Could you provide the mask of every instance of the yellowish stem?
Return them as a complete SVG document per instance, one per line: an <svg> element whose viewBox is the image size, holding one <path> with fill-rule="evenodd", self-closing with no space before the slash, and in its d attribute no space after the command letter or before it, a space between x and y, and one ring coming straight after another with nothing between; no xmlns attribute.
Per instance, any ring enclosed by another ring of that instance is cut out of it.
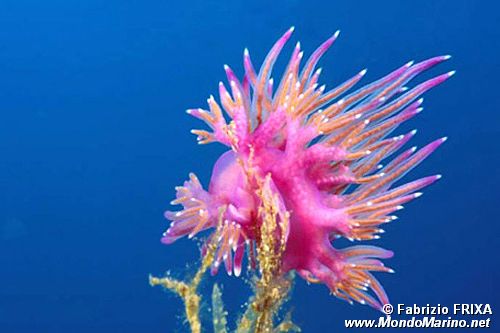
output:
<svg viewBox="0 0 500 333"><path fill-rule="evenodd" d="M217 246L217 236L220 232L220 227L218 227L216 231L216 235L207 247L207 251L198 270L190 282L185 282L168 277L159 278L151 276L149 278L150 285L155 286L160 285L169 290L177 294L184 302L186 317L190 326L192 333L201 333L201 323L199 317L199 313L201 298L197 290L204 274L213 262ZM224 210L221 210L219 220L222 220Z"/></svg>

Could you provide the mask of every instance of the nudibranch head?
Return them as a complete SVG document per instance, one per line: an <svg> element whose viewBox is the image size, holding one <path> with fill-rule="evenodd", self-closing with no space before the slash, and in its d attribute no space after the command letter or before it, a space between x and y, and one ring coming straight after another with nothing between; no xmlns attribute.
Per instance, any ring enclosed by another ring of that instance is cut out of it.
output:
<svg viewBox="0 0 500 333"><path fill-rule="evenodd" d="M394 187L392 185L423 160L447 139L437 139L418 150L414 148L399 151L415 135L416 131L394 136L390 134L402 123L421 112L422 94L450 77L454 72L443 74L408 89L405 85L418 74L446 60L450 56L438 56L416 64L409 62L387 75L351 93L346 93L366 74L364 69L339 86L328 91L317 83L322 69L315 69L320 58L338 37L338 32L326 41L300 66L303 56L299 42L295 47L281 80L275 82L271 76L273 66L280 52L292 34L292 27L274 45L257 73L252 64L248 50L244 51L243 61L245 73L241 81L228 66L224 66L229 85L229 91L224 83L219 84L219 103L212 95L208 100L208 109L189 109L188 113L206 122L212 131L194 130L200 144L219 142L231 148L215 162L208 190L204 190L194 173L177 191L177 197L171 204L182 204L183 210L165 213L166 218L172 221L170 228L165 232L162 241L168 244L186 235L190 238L204 230L220 226L218 246L212 271L216 272L222 262L229 274L241 275L244 254L248 252L251 262L260 239L261 215L257 212L263 198L257 193L265 178L267 187L276 200L277 219L288 219L287 228L275 237L284 237L286 244L281 263L282 272L294 270L307 281L325 283L334 295L349 302L356 301L379 309L389 301L383 288L371 272L393 272L379 260L392 257L392 252L372 245L359 245L336 250L332 245L339 236L354 241L365 241L379 238L384 231L381 226L396 219L394 213L406 203L421 195L421 189L439 179L439 174Z"/></svg>

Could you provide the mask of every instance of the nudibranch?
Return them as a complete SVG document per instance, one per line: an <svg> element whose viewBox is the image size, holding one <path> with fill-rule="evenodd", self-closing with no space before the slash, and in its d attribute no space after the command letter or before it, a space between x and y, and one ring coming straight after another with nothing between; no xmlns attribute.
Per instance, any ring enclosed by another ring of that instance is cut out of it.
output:
<svg viewBox="0 0 500 333"><path fill-rule="evenodd" d="M194 173L177 191L173 205L180 204L184 207L178 212L168 211L164 214L172 223L161 239L163 243L169 244L186 235L190 238L204 230L217 227L221 222L217 251L211 271L215 274L222 262L229 274L240 276L244 254L248 253L250 263L260 238L259 227L262 221L258 211L260 197L256 193L264 178L269 179L267 185L279 200L277 216L289 216L288 229L281 235L286 237L286 248L282 258L282 272L294 270L306 280L325 284L334 295L349 302L356 301L379 309L389 301L384 289L371 272L393 272L379 260L391 257L393 252L371 245L358 245L342 249L333 248L336 238L344 237L354 242L376 239L384 232L381 226L398 218L393 213L402 208L404 204L421 195L420 190L439 179L440 175L429 176L396 187L391 186L433 152L446 138L437 139L417 151L415 147L397 152L415 135L416 131L391 137L392 132L402 123L417 115L422 109L422 94L452 76L454 71L434 77L410 89L405 86L418 74L446 60L449 56L439 56L417 63L409 62L385 76L351 93L346 93L366 74L364 69L331 91L317 83L322 69L315 68L320 58L339 36L338 32L322 44L301 67L303 52L297 42L280 82L274 81L271 75L276 59L293 32L292 27L274 44L257 74L246 48L243 55L244 75L241 82L229 66L224 66L229 86L219 82L219 102L211 95L206 109L188 109L187 113L204 121L212 131L193 130L200 144L218 142L230 148L215 163L208 190L204 190Z"/></svg>

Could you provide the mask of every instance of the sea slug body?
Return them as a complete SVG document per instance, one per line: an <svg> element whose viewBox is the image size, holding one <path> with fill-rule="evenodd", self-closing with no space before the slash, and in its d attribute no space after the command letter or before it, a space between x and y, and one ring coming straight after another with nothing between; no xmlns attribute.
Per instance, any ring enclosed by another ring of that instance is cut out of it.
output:
<svg viewBox="0 0 500 333"><path fill-rule="evenodd" d="M429 176L397 187L391 186L421 162L447 139L442 137L419 149L400 149L416 134L415 130L401 135L391 136L392 132L402 123L417 115L422 109L422 94L452 76L454 72L443 74L408 89L406 85L418 74L446 60L450 56L438 56L416 64L409 62L378 80L352 92L347 93L366 74L364 69L339 86L328 91L317 83L322 69L315 69L320 58L339 36L338 32L326 41L300 66L303 56L299 42L295 47L281 80L276 82L271 76L274 63L293 31L292 27L274 45L257 73L254 68L248 50L244 51L243 61L245 72L241 82L229 66L224 66L229 85L219 84L219 103L212 95L208 100L208 109L189 109L187 113L206 122L212 131L193 130L200 144L219 142L231 148L215 162L208 190L204 189L194 173L177 191L177 197L171 204L181 204L184 208L178 212L168 211L164 215L172 222L161 241L169 244L184 236L192 237L203 230L215 228L222 213L223 222L212 272L216 273L223 262L228 274L241 275L245 252L251 261L260 238L259 196L255 192L263 178L270 177L269 187L279 201L278 220L289 216L289 228L281 236L286 238L286 248L282 261L282 272L294 270L306 280L325 284L334 295L349 302L356 301L379 309L389 301L384 289L370 272L393 272L379 260L392 257L391 251L370 245L357 245L342 249L333 248L336 238L343 237L355 242L376 239L385 231L380 227L396 219L395 213L404 204L421 195L420 190L439 179L440 175Z"/></svg>

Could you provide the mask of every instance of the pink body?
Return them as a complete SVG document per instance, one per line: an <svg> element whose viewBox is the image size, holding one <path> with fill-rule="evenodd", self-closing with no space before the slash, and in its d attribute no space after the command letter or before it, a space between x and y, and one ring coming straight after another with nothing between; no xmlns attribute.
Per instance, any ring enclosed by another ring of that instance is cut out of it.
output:
<svg viewBox="0 0 500 333"><path fill-rule="evenodd" d="M390 138L390 134L401 123L422 111L420 95L448 78L453 72L437 76L409 90L404 86L417 74L449 58L445 56L432 58L418 64L408 63L386 76L346 96L345 92L360 80L366 71L361 72L340 86L326 92L324 86L318 87L317 81L321 70L314 71L315 64L337 37L337 33L318 48L300 71L301 54L299 43L295 48L281 82L276 86L270 77L273 64L291 34L292 28L274 45L257 75L246 50L244 56L245 74L241 83L229 67L225 67L231 90L230 94L221 82L219 87L222 109L212 96L208 99L209 110L193 109L187 112L205 121L214 132L194 131L200 143L219 142L231 148L215 164L208 191L204 191L195 175L177 190L177 198L172 204L182 204L185 208L178 212L167 212L166 217L174 222L161 240L168 244L185 235L191 237L200 231L216 226L220 212L223 212L224 223L213 268L214 274L223 261L229 274L240 275L245 248L251 251L259 238L260 221L257 211L259 204L256 180L270 175L273 191L280 199L280 213L290 212L290 220L282 271L295 270L308 281L325 283L336 296L349 301L353 300L379 308L388 301L386 293L370 271L393 272L378 259L391 257L393 252L369 245L359 245L339 250L332 245L336 238L345 237L352 241L376 240L383 231L380 226L397 218L392 213L402 208L403 204L419 196L418 190L439 179L439 175L426 177L395 188L390 186L424 159L446 139L437 140L417 151L413 148L405 150L389 162L384 162L408 141L416 131ZM231 120L228 124L222 113L223 108Z"/></svg>

